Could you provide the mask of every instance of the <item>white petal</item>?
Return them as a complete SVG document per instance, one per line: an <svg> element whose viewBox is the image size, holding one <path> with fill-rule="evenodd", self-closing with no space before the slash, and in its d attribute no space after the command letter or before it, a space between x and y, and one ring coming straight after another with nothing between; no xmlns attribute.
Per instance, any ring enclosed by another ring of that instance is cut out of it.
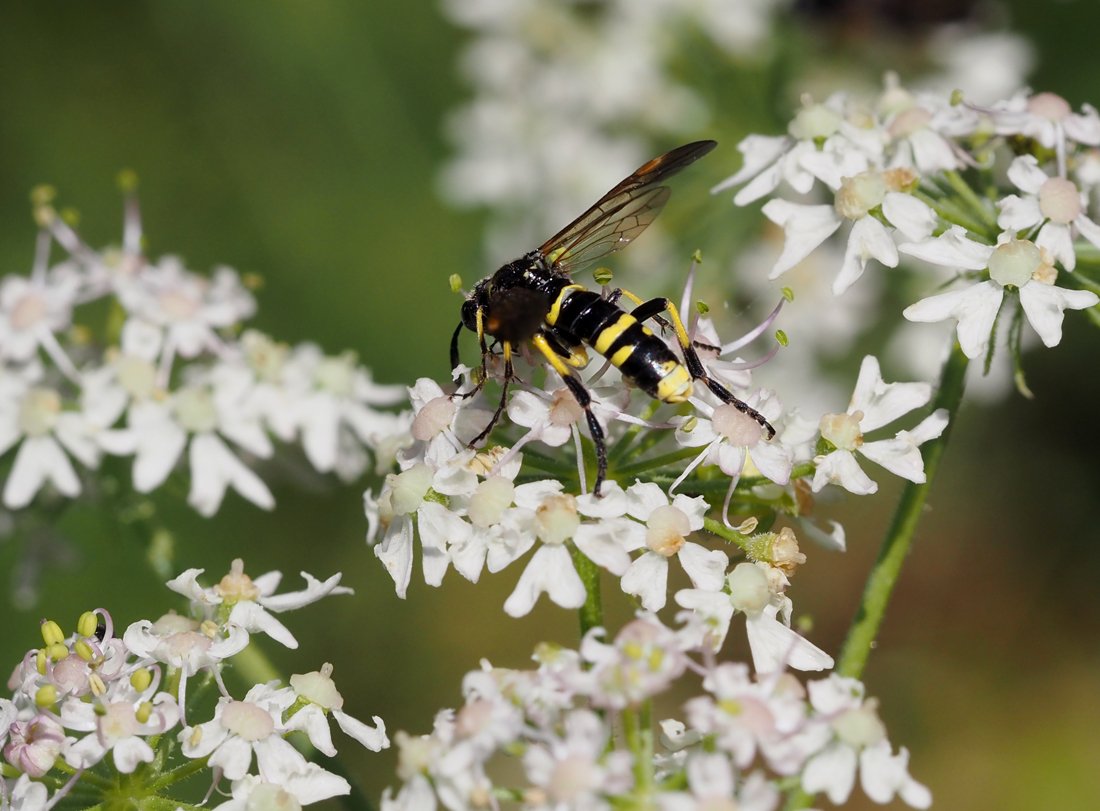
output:
<svg viewBox="0 0 1100 811"><path fill-rule="evenodd" d="M644 608L650 611L659 611L666 603L668 559L654 552L646 552L631 564L621 579L621 587L624 592L639 597Z"/></svg>
<svg viewBox="0 0 1100 811"><path fill-rule="evenodd" d="M261 458L268 458L272 456L274 448L270 438L258 421L250 419L234 419L236 420L223 422L219 429L224 436L246 451Z"/></svg>
<svg viewBox="0 0 1100 811"><path fill-rule="evenodd" d="M885 197L882 206L884 215L908 240L919 241L930 237L937 222L937 217L934 211L926 204L912 195L898 192L888 192Z"/></svg>
<svg viewBox="0 0 1100 811"><path fill-rule="evenodd" d="M170 419L163 419L154 424L132 424L133 429L138 433L138 445L134 461L133 476L134 487L138 492L147 493L154 489L164 482L176 464L186 446L187 434L183 429Z"/></svg>
<svg viewBox="0 0 1100 811"><path fill-rule="evenodd" d="M326 771L314 763L307 763L304 770L287 775L281 785L304 805L311 804L337 796L350 794L351 790L350 784L344 778Z"/></svg>
<svg viewBox="0 0 1100 811"><path fill-rule="evenodd" d="M4 488L3 503L12 510L26 507L46 481L51 481L61 493L71 498L79 495L81 489L79 480L68 458L54 439L48 436L26 438L18 451Z"/></svg>
<svg viewBox="0 0 1100 811"><path fill-rule="evenodd" d="M394 517L381 543L374 547L375 556L380 560L395 582L395 589L398 597L404 599L410 581L413 562L413 527L411 518L406 515Z"/></svg>
<svg viewBox="0 0 1100 811"><path fill-rule="evenodd" d="M1060 342L1062 334L1063 309L1083 309L1095 306L1100 299L1092 291L1070 290L1036 282L1030 282L1022 287L1019 292L1021 304L1030 324L1039 335L1045 346L1052 347Z"/></svg>
<svg viewBox="0 0 1100 811"><path fill-rule="evenodd" d="M629 537L624 531L626 523L637 525L627 520L610 519L607 523L595 524L584 524L575 531L573 541L581 552L598 566L616 575L622 575L632 563L623 543L623 537Z"/></svg>
<svg viewBox="0 0 1100 811"><path fill-rule="evenodd" d="M701 752L692 756L688 761L686 769L689 783L694 792L701 797L721 797L732 798L735 794L736 786L728 755L715 753L709 754ZM705 802L696 803L692 802L687 807L692 809L705 808ZM730 800L728 808L738 807Z"/></svg>
<svg viewBox="0 0 1100 811"><path fill-rule="evenodd" d="M844 803L850 795L855 782L857 758L853 748L834 742L824 750L813 756L807 763L802 773L802 786L805 791L812 794L824 791L832 803L839 805Z"/></svg>
<svg viewBox="0 0 1100 811"><path fill-rule="evenodd" d="M912 133L909 137L909 142L912 147L915 165L924 173L930 173L958 168L959 160L952 149L950 143L940 134L930 129L922 129Z"/></svg>
<svg viewBox="0 0 1100 811"><path fill-rule="evenodd" d="M777 160L784 154L791 142L789 136L748 135L737 144L737 148L743 157L743 164L740 170L711 189L711 193L717 193L731 187L739 185L758 174Z"/></svg>
<svg viewBox="0 0 1100 811"><path fill-rule="evenodd" d="M530 428L541 427L548 424L549 411L547 402L529 391L518 391L509 401L506 409L509 418L513 423Z"/></svg>
<svg viewBox="0 0 1100 811"><path fill-rule="evenodd" d="M701 529L704 525L704 520L710 508L704 497L698 496L693 497L682 494L676 494L673 499L672 505L688 516L689 526L693 531Z"/></svg>
<svg viewBox="0 0 1100 811"><path fill-rule="evenodd" d="M784 249L769 274L769 279L774 279L800 262L839 228L841 219L832 205L801 205L774 198L762 208L764 215L783 228L785 234Z"/></svg>
<svg viewBox="0 0 1100 811"><path fill-rule="evenodd" d="M426 584L436 587L440 585L445 574L449 563L447 548L450 543L461 543L471 531L471 527L460 517L441 504L434 502L424 502L417 511L417 527L421 543L423 573Z"/></svg>
<svg viewBox="0 0 1100 811"><path fill-rule="evenodd" d="M911 430L904 432L914 444L919 445L942 435L949 422L949 414L947 409L940 408L930 414Z"/></svg>
<svg viewBox="0 0 1100 811"><path fill-rule="evenodd" d="M63 752L64 760L72 767L76 769L87 769L99 762L107 752L107 748L98 739L98 733L91 733L71 745L66 746Z"/></svg>
<svg viewBox="0 0 1100 811"><path fill-rule="evenodd" d="M314 747L330 758L335 756L337 751L332 742L331 731L326 717L321 707L315 704L310 704L301 708L285 722L286 729L301 731L305 733Z"/></svg>
<svg viewBox="0 0 1100 811"><path fill-rule="evenodd" d="M706 642L716 650L720 649L727 634L734 610L728 594L699 589L681 589L675 593L674 597L677 604L694 612L707 621L709 627L707 640L697 640L700 645Z"/></svg>
<svg viewBox="0 0 1100 811"><path fill-rule="evenodd" d="M54 432L57 439L66 450L87 467L95 469L98 465L101 453L90 425L83 416L73 413L62 413L59 417Z"/></svg>
<svg viewBox="0 0 1100 811"><path fill-rule="evenodd" d="M756 468L766 477L777 484L785 485L789 482L790 474L793 464L793 452L789 447L777 441L761 442L750 449L749 455Z"/></svg>
<svg viewBox="0 0 1100 811"><path fill-rule="evenodd" d="M191 474L191 485L188 501L199 513L207 517L215 514L224 497L226 489L230 485L245 498L264 509L273 509L274 498L266 486L255 473L243 464L215 434L199 434L192 438L189 454Z"/></svg>
<svg viewBox="0 0 1100 811"><path fill-rule="evenodd" d="M842 294L862 276L869 258L875 258L888 267L896 267L898 258L896 246L883 224L873 217L865 216L854 223L849 236L841 268L832 285L832 293L838 296Z"/></svg>
<svg viewBox="0 0 1100 811"><path fill-rule="evenodd" d="M584 604L586 594L583 583L575 570L568 551L564 545L551 546L542 545L530 559L515 588L504 604L504 611L512 617L523 616L530 612L541 593L547 592L551 600L563 608L575 609Z"/></svg>
<svg viewBox="0 0 1100 811"><path fill-rule="evenodd" d="M771 673L788 668L806 671L818 671L833 667L833 658L776 618L777 607L769 606L756 616L746 618L746 630L755 668L758 673Z"/></svg>
<svg viewBox="0 0 1100 811"><path fill-rule="evenodd" d="M905 243L899 246L899 251L914 257L931 263L948 267L975 270L982 270L986 268L994 247L978 243L968 238L965 229L954 225L950 230L939 236L919 242Z"/></svg>
<svg viewBox="0 0 1100 811"><path fill-rule="evenodd" d="M307 572L301 570L300 575L306 582L306 587L297 591L274 595L274 585L269 589L261 588L260 603L267 609L279 612L297 609L313 603L328 595L353 594L353 589L339 585L343 574L338 572L321 581ZM258 587L262 578L256 578L254 582Z"/></svg>
<svg viewBox="0 0 1100 811"><path fill-rule="evenodd" d="M877 490L877 484L866 475L851 452L844 450L838 450L829 454L815 458L816 469L812 485L812 492L819 492L827 483L837 483L854 494L863 495L874 494Z"/></svg>
<svg viewBox="0 0 1100 811"><path fill-rule="evenodd" d="M844 140L832 140L831 144L842 146L822 150L818 150L811 144L804 142L804 147L797 155L797 164L833 190L839 190L844 178L854 176L868 169L870 164L867 157ZM804 193L809 191L808 185L798 190Z"/></svg>
<svg viewBox="0 0 1100 811"><path fill-rule="evenodd" d="M1059 262L1069 271L1074 271L1076 259L1070 225L1047 222L1040 230L1035 242L1038 247L1047 249L1055 260Z"/></svg>
<svg viewBox="0 0 1100 811"><path fill-rule="evenodd" d="M681 548L677 554L678 559L694 586L700 589L717 591L722 588L729 559L724 551L717 549L712 550L692 542L686 542Z"/></svg>
<svg viewBox="0 0 1100 811"><path fill-rule="evenodd" d="M655 509L669 504L668 496L656 483L639 481L629 487L626 492L627 500L627 514L641 521L646 521Z"/></svg>
<svg viewBox="0 0 1100 811"><path fill-rule="evenodd" d="M1043 220L1039 207L1038 199L1034 197L1021 198L1015 195L1009 195L998 203L1000 210L997 220L998 227L1006 231L1020 232L1030 228Z"/></svg>
<svg viewBox="0 0 1100 811"><path fill-rule="evenodd" d="M341 729L371 751L377 752L389 747L390 743L387 736L384 722L377 716L372 716L375 726L373 727L348 715L341 710L333 710L333 715Z"/></svg>
<svg viewBox="0 0 1100 811"><path fill-rule="evenodd" d="M1083 237L1095 246L1100 247L1100 226L1084 215L1082 214L1075 219L1074 223Z"/></svg>
<svg viewBox="0 0 1100 811"><path fill-rule="evenodd" d="M600 498L591 493L586 493L577 497L577 509L583 515L595 518L612 518L624 515L627 509L627 497L616 481L608 481L603 484Z"/></svg>
<svg viewBox="0 0 1100 811"><path fill-rule="evenodd" d="M916 483L922 483L926 481L922 457L917 446L899 434L896 438L863 443L859 451L867 458L875 462L896 475Z"/></svg>
<svg viewBox="0 0 1100 811"><path fill-rule="evenodd" d="M760 173L735 194L733 201L736 206L745 206L775 191L783 177L782 167L781 163L775 163Z"/></svg>
<svg viewBox="0 0 1100 811"><path fill-rule="evenodd" d="M886 383L882 377L879 363L873 355L866 355L862 361L857 381L848 409L849 414L857 410L863 413L860 425L862 431L867 432L888 424L903 415L926 404L931 397L931 386L926 383Z"/></svg>
<svg viewBox="0 0 1100 811"><path fill-rule="evenodd" d="M833 551L846 551L846 535L843 525L835 521L827 520L829 527L828 531L808 519L804 519L799 522L802 533L823 547Z"/></svg>
<svg viewBox="0 0 1100 811"><path fill-rule="evenodd" d="M208 761L209 767L219 767L223 770L225 777L231 780L238 780L248 773L252 758L252 747L244 740L235 736L231 736L224 741L211 755Z"/></svg>
<svg viewBox="0 0 1100 811"><path fill-rule="evenodd" d="M289 776L305 770L308 762L288 741L275 734L254 743L259 773L266 781L281 784Z"/></svg>
<svg viewBox="0 0 1100 811"><path fill-rule="evenodd" d="M142 763L149 763L153 761L155 756L153 749L141 737L131 736L117 742L113 748L113 759L115 766L120 773L130 774Z"/></svg>
<svg viewBox="0 0 1100 811"><path fill-rule="evenodd" d="M516 505L535 512L540 506L546 497L562 492L563 487L561 482L556 480L541 480L525 484L519 485L515 487L513 498Z"/></svg>
<svg viewBox="0 0 1100 811"><path fill-rule="evenodd" d="M952 317L958 320L957 332L961 347L965 355L971 359L981 356L987 349L994 321L1003 299L1003 288L991 281L984 281L970 287L925 298L903 310L903 316L910 321L927 322L936 322ZM1028 284L1025 289L1035 285Z"/></svg>
<svg viewBox="0 0 1100 811"><path fill-rule="evenodd" d="M891 754L889 743L884 740L864 749L860 754L860 780L864 791L875 803L884 804L890 802L896 794L900 794L905 802L911 807L922 809L930 807L932 798L929 789L912 779L908 773L908 753L904 748L896 755Z"/></svg>
<svg viewBox="0 0 1100 811"><path fill-rule="evenodd" d="M230 621L251 632L262 632L289 649L297 649L298 642L288 629L277 619L260 605L250 600L240 602L234 605L229 614Z"/></svg>
<svg viewBox="0 0 1100 811"><path fill-rule="evenodd" d="M330 396L317 394L301 402L301 433L303 449L308 459L319 472L330 472L335 468L339 445L339 412L335 400Z"/></svg>
<svg viewBox="0 0 1100 811"><path fill-rule="evenodd" d="M1033 155L1021 155L1014 159L1007 170L1008 179L1018 188L1030 195L1038 195L1044 183L1051 178L1039 167L1037 158Z"/></svg>

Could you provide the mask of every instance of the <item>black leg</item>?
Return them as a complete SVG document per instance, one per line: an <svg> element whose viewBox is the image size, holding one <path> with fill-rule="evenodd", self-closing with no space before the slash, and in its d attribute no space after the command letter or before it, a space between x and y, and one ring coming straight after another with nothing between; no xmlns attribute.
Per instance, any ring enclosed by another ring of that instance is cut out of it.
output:
<svg viewBox="0 0 1100 811"><path fill-rule="evenodd" d="M576 377L571 374L563 377L564 382L579 404L584 410L588 427L595 447L597 458L597 475L593 491L598 498L601 494L601 486L606 477L607 465L606 443L603 431L591 408L591 398L587 390Z"/></svg>
<svg viewBox="0 0 1100 811"><path fill-rule="evenodd" d="M559 375L585 413L586 421L595 447L597 459L597 476L593 491L598 498L607 470L607 455L604 433L591 408L591 395L562 358L558 356L545 334L539 332L532 340L532 345L542 353L544 357Z"/></svg>
<svg viewBox="0 0 1100 811"><path fill-rule="evenodd" d="M504 345L505 369L500 401L489 422L482 432L469 442L467 447L472 448L488 436L499 420L506 406L509 385L513 377L513 370L510 347L506 341ZM478 387L483 386L484 376Z"/></svg>
<svg viewBox="0 0 1100 811"><path fill-rule="evenodd" d="M775 430L761 413L738 398L708 374L700 358L695 345L690 339L674 304L666 298L657 298L641 303L630 314L639 321L656 318L659 313L667 311L670 317L684 356L685 365L692 378L702 382L724 403L729 404L756 421L766 430L769 440L776 434Z"/></svg>

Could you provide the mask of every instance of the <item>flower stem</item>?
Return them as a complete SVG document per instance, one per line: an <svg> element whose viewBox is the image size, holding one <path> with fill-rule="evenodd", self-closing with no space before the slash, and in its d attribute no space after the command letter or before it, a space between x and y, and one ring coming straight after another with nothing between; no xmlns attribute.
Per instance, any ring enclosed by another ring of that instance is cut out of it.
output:
<svg viewBox="0 0 1100 811"><path fill-rule="evenodd" d="M653 710L652 700L646 698L638 709L640 751L636 753L639 765L636 772L636 786L642 797L647 798L652 791L654 774L654 745Z"/></svg>
<svg viewBox="0 0 1100 811"><path fill-rule="evenodd" d="M968 360L956 342L943 370L933 409L945 408L949 413L948 426L940 437L926 444L923 452L926 482L919 484L910 482L906 484L892 521L881 546L879 555L868 577L860 603L839 656L836 671L842 675L857 678L862 674L903 563L912 544L918 522L923 513L925 502L959 409L963 395Z"/></svg>
<svg viewBox="0 0 1100 811"><path fill-rule="evenodd" d="M892 521L883 540L878 557L869 574L859 606L837 660L836 672L843 676L861 678L902 566L912 544L918 522L923 513L928 492L937 469L962 400L968 361L956 341L944 366L933 409L946 408L949 413L948 426L940 437L924 445L925 483L906 483ZM789 795L785 807L789 811L808 807L812 797L799 787Z"/></svg>
<svg viewBox="0 0 1100 811"><path fill-rule="evenodd" d="M599 575L599 568L575 546L569 546L575 567L584 585L586 593L586 600L579 610L580 629L582 638L590 629L604 626Z"/></svg>
<svg viewBox="0 0 1100 811"><path fill-rule="evenodd" d="M700 455L700 448L694 447L689 447L677 450L621 467L615 471L617 476L630 476Z"/></svg>
<svg viewBox="0 0 1100 811"><path fill-rule="evenodd" d="M980 197L969 184L962 177L957 170L949 170L944 173L947 180L952 189L968 204L971 211L977 215L986 226L986 231L996 233L997 229L996 219L989 201Z"/></svg>
<svg viewBox="0 0 1100 811"><path fill-rule="evenodd" d="M725 526L722 522L709 518L704 518L704 530L720 537L728 542L736 545L747 552L749 539L743 534Z"/></svg>

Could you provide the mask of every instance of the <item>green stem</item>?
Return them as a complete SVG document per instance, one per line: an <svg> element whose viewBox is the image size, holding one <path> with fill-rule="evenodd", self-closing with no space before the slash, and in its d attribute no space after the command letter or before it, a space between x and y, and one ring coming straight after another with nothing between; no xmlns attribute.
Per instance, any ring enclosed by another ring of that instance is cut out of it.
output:
<svg viewBox="0 0 1100 811"><path fill-rule="evenodd" d="M637 791L642 798L648 799L653 789L654 777L654 748L653 711L652 700L646 699L638 709L638 735L639 749L635 750L636 760L635 774Z"/></svg>
<svg viewBox="0 0 1100 811"><path fill-rule="evenodd" d="M186 762L177 768L163 774L149 784L148 788L154 792L158 792L170 785L186 779L198 773L207 767L208 758L200 758Z"/></svg>
<svg viewBox="0 0 1100 811"><path fill-rule="evenodd" d="M996 229L996 221L987 201L979 196L957 171L950 170L943 173L952 189L967 203L972 211L985 223L987 232Z"/></svg>
<svg viewBox="0 0 1100 811"><path fill-rule="evenodd" d="M709 532L718 536L729 542L739 546L742 550L747 551L749 539L745 535L727 527L721 522L708 517L704 519L704 529Z"/></svg>
<svg viewBox="0 0 1100 811"><path fill-rule="evenodd" d="M923 453L926 482L919 484L909 482L904 488L893 518L881 545L878 557L869 573L861 600L837 660L835 673L858 679L863 673L903 563L911 547L918 522L924 511L926 499L962 401L968 360L956 342L944 367L933 407L946 409L949 413L948 426L940 437L925 444ZM785 808L789 810L807 808L813 797L799 788L789 794Z"/></svg>
<svg viewBox="0 0 1100 811"><path fill-rule="evenodd" d="M694 457L702 453L702 449L689 447L640 461L633 464L624 466L615 471L617 477L626 477Z"/></svg>
<svg viewBox="0 0 1100 811"><path fill-rule="evenodd" d="M949 414L948 426L940 437L925 444L923 453L926 482L918 484L910 482L904 487L900 501L880 549L879 555L868 577L861 601L839 656L836 671L842 675L857 678L862 675L903 563L913 542L917 525L923 513L927 496L945 448L963 397L968 360L956 342L943 370L939 387L932 409L946 409Z"/></svg>
<svg viewBox="0 0 1100 811"><path fill-rule="evenodd" d="M983 235L987 232L983 224L970 218L967 214L949 201L934 198L923 192L918 190L913 192L913 196L928 205L942 219L952 224L959 225L972 233Z"/></svg>
<svg viewBox="0 0 1100 811"><path fill-rule="evenodd" d="M567 477L576 474L576 465L566 465L524 448L523 452L524 462L528 465L544 472L551 473Z"/></svg>
<svg viewBox="0 0 1100 811"><path fill-rule="evenodd" d="M570 545L571 554L577 571L584 585L586 593L586 600L579 610L580 631L582 638L590 629L598 627L604 627L601 593L598 567L578 549L574 546Z"/></svg>
<svg viewBox="0 0 1100 811"><path fill-rule="evenodd" d="M608 454L609 464L613 464L623 457L636 437L643 427L639 424L630 424L619 439L611 448ZM657 401L652 401L639 417L644 420L650 420L661 404Z"/></svg>
<svg viewBox="0 0 1100 811"><path fill-rule="evenodd" d="M240 675L245 684L262 684L272 681L286 682L285 678L259 646L254 641L232 658L233 670Z"/></svg>

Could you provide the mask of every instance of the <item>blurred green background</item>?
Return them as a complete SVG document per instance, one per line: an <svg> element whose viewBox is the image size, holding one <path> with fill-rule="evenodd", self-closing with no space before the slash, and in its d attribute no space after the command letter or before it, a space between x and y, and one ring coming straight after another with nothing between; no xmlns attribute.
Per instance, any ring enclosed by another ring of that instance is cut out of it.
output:
<svg viewBox="0 0 1100 811"><path fill-rule="evenodd" d="M96 246L120 236L119 169L137 170L150 256L178 252L197 270L221 263L264 276L255 325L286 341L314 340L331 352L354 348L380 381L401 382L446 374L446 345L458 311L446 278L457 271L469 282L491 270L481 259L482 217L448 208L436 195L436 175L448 152L441 133L443 116L468 96L453 67L464 35L444 22L433 3L292 2L80 4L8 4L0 17L0 261L3 272L27 273L35 244L27 193L39 182L57 185L60 202L80 210L82 232ZM1095 764L1100 758L1100 615L1094 598L1100 570L1100 480L1095 459L1096 333L1071 314L1063 346L1027 359L1035 402L1014 396L993 409L975 406L963 413L865 681L881 703L893 743L911 748L911 772L933 789L938 808L1096 808ZM178 565L206 567L212 582L240 555L252 574L279 568L292 589L302 568L322 578L338 570L357 595L329 600L286 618L303 645L294 653L267 646L278 665L303 672L331 661L352 715L382 714L390 730L428 731L435 710L458 703L460 676L486 656L496 664L523 667L536 640L575 642L575 617L542 604L528 619L510 621L500 610L519 569L472 585L451 573L439 591L414 581L407 601L396 600L390 580L363 541L362 484L302 489L276 482L277 510L268 515L232 496L210 522L165 498L161 505L178 536ZM38 642L37 620L47 614L71 629L79 610L104 605L121 625L177 606L146 568L139 545L119 532L110 516L75 512L59 518L59 539L0 540L0 583L7 587L28 555L46 565L39 606L7 611L0 642L0 662L12 663ZM815 618L814 640L830 651L838 648L895 498L883 475L884 495L843 505L851 551L838 556L814 550L792 593L799 613ZM1100 68L1094 44L1100 10L1094 3L1031 4L1016 0L1005 19L1032 38L1039 56L1032 86L1059 92L1074 103L1100 101ZM345 738L336 745L371 796L393 782L394 751L369 756ZM884 47L873 25L858 32L827 24L818 30L820 48ZM733 133L722 134L723 150L706 170L714 183L738 166ZM852 807L867 805L857 789Z"/></svg>

